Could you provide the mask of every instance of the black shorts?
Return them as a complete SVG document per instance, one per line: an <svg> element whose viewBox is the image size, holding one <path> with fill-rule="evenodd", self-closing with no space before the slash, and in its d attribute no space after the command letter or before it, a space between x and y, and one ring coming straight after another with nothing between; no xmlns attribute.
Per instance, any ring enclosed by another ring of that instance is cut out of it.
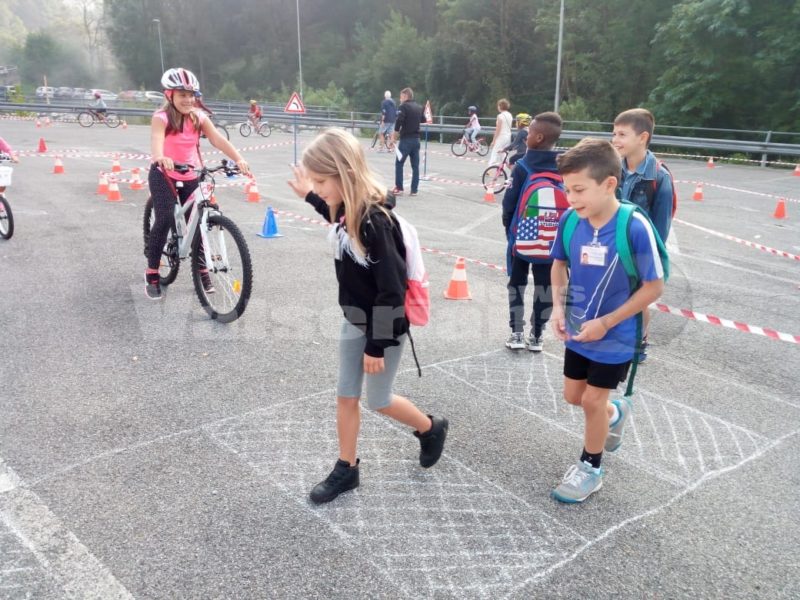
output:
<svg viewBox="0 0 800 600"><path fill-rule="evenodd" d="M567 378L577 380L586 380L588 385L599 388L612 390L617 388L618 384L626 380L631 361L619 364L610 364L597 362L587 358L568 348L565 351L563 375Z"/></svg>

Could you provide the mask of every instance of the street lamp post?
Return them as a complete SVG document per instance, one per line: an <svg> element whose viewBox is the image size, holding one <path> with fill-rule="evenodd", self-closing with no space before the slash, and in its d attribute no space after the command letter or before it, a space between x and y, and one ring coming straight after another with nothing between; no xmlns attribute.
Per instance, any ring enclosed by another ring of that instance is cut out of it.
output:
<svg viewBox="0 0 800 600"><path fill-rule="evenodd" d="M298 53L299 77L299 82L300 90L299 92L301 100L303 99L303 86L302 63L301 43L300 30L300 15L299 0L296 0L297 29Z"/></svg>
<svg viewBox="0 0 800 600"><path fill-rule="evenodd" d="M559 32L558 37L557 62L557 67L555 87L554 112L558 112L560 100L560 85L561 69L562 49L563 37L564 15L564 0L561 0L560 7Z"/></svg>
<svg viewBox="0 0 800 600"><path fill-rule="evenodd" d="M161 32L160 23L160 19L154 17L153 22L157 25L159 44L161 67L162 73L165 71L163 50Z"/></svg>

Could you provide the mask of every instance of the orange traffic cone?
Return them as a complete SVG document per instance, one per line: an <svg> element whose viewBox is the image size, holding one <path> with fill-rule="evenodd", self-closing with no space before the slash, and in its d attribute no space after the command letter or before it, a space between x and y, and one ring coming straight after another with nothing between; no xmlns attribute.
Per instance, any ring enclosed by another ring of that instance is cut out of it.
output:
<svg viewBox="0 0 800 600"><path fill-rule="evenodd" d="M132 168L132 174L133 178L130 184L130 190L140 190L144 188L144 184L140 177L140 172L139 168Z"/></svg>
<svg viewBox="0 0 800 600"><path fill-rule="evenodd" d="M115 158L112 163L112 167L111 171L115 173L117 173L121 172L121 166L119 161L115 156Z"/></svg>
<svg viewBox="0 0 800 600"><path fill-rule="evenodd" d="M697 184L693 194L692 199L696 201L702 201L703 199L703 193L702 184Z"/></svg>
<svg viewBox="0 0 800 600"><path fill-rule="evenodd" d="M244 192L246 196L249 194L250 188L253 182L253 180L252 179L248 179L245 184L244 188Z"/></svg>
<svg viewBox="0 0 800 600"><path fill-rule="evenodd" d="M35 124L36 128L41 128L41 125L42 127L40 120L38 118L35 120Z"/></svg>
<svg viewBox="0 0 800 600"><path fill-rule="evenodd" d="M44 123L46 127L50 127L52 123L51 124L51 120L49 117L45 117L45 119Z"/></svg>
<svg viewBox="0 0 800 600"><path fill-rule="evenodd" d="M96 194L101 195L108 195L108 181L104 173L100 171L99 177L98 186Z"/></svg>
<svg viewBox="0 0 800 600"><path fill-rule="evenodd" d="M122 129L127 129L128 125L125 119L124 121L123 119L122 124Z"/></svg>
<svg viewBox="0 0 800 600"><path fill-rule="evenodd" d="M797 164L794 170L793 175L796 176L800 176L800 164Z"/></svg>
<svg viewBox="0 0 800 600"><path fill-rule="evenodd" d="M64 174L65 172L63 164L60 157L56 157L54 166L53 171L54 174Z"/></svg>
<svg viewBox="0 0 800 600"><path fill-rule="evenodd" d="M443 292L446 299L459 300L470 300L472 299L468 286L466 274L465 258L459 257L456 261L453 273L447 289Z"/></svg>
<svg viewBox="0 0 800 600"><path fill-rule="evenodd" d="M788 218L786 211L786 203L784 198L780 198L777 203L773 216L776 219L784 219Z"/></svg>
<svg viewBox="0 0 800 600"><path fill-rule="evenodd" d="M484 198L485 203L486 202L493 203L495 202L495 195L492 189L485 191Z"/></svg>
<svg viewBox="0 0 800 600"><path fill-rule="evenodd" d="M256 203L260 202L260 195L255 180L253 180L249 186L249 190L247 194L247 202Z"/></svg>
<svg viewBox="0 0 800 600"><path fill-rule="evenodd" d="M38 148L38 152L41 153L47 152L47 147L45 141L43 137L40 137Z"/></svg>
<svg viewBox="0 0 800 600"><path fill-rule="evenodd" d="M107 201L112 202L117 202L122 201L121 193L120 192L119 187L115 179L111 179L109 183L108 190Z"/></svg>
<svg viewBox="0 0 800 600"><path fill-rule="evenodd" d="M713 157L709 157L707 164L708 168L714 168L714 162Z"/></svg>

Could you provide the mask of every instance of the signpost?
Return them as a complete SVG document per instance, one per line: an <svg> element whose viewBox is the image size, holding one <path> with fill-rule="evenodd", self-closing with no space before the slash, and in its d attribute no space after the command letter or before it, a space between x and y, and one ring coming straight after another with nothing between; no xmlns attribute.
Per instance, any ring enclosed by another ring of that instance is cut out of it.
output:
<svg viewBox="0 0 800 600"><path fill-rule="evenodd" d="M428 138L428 126L433 123L433 118L431 106L429 99L425 105L423 113L425 120L425 140L424 163L423 178L427 178L427 160Z"/></svg>
<svg viewBox="0 0 800 600"><path fill-rule="evenodd" d="M293 115L294 145L294 165L297 165L298 161L297 156L297 128L298 130L297 117L298 114L306 114L306 110L302 101L302 100L297 92L294 91L284 109L284 113L291 114Z"/></svg>

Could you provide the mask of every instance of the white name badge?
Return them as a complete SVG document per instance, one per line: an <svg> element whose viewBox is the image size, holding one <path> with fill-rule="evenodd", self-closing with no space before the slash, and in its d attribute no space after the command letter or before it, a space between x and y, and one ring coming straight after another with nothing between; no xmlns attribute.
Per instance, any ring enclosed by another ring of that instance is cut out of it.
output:
<svg viewBox="0 0 800 600"><path fill-rule="evenodd" d="M581 247L580 262L581 265L598 266L603 267L607 265L607 261L608 247L600 245L585 245Z"/></svg>

